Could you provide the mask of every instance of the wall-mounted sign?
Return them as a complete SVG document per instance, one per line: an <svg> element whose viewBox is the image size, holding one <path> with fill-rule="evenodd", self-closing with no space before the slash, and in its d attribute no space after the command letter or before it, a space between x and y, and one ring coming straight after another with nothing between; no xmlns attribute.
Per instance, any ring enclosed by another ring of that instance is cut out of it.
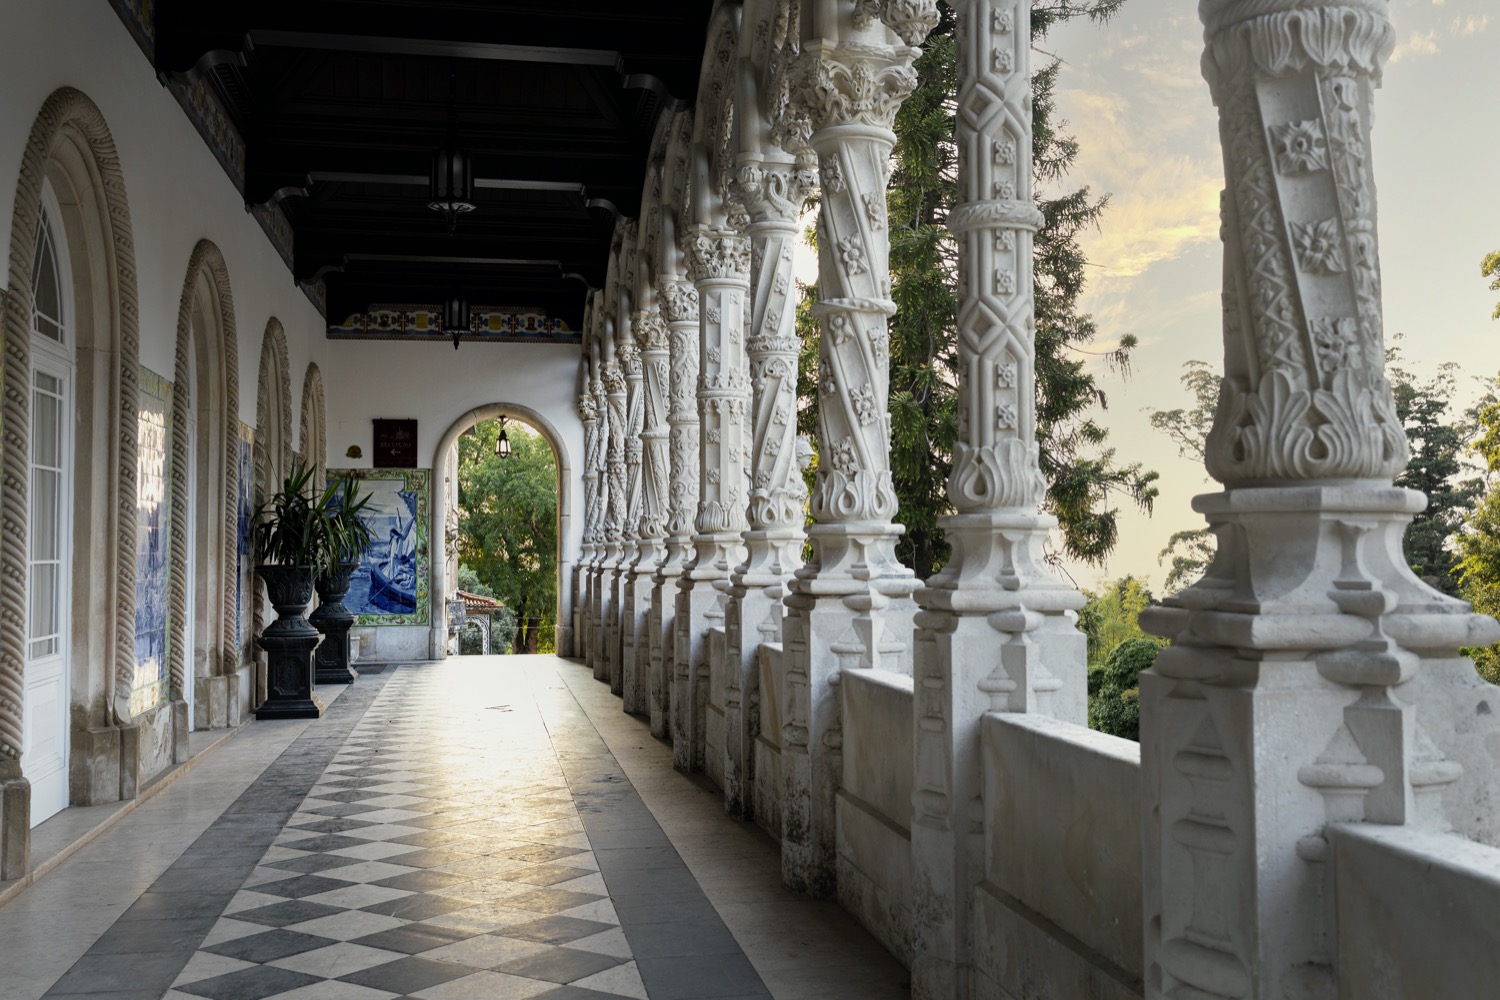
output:
<svg viewBox="0 0 1500 1000"><path fill-rule="evenodd" d="M374 468L394 468L409 469L418 467L417 444L417 421L413 419L373 419L374 436L372 462Z"/></svg>

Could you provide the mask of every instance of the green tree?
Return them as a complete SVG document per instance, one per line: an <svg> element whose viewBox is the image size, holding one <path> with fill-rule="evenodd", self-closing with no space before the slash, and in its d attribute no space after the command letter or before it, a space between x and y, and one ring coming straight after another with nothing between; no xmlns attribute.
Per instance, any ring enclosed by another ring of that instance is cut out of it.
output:
<svg viewBox="0 0 1500 1000"><path fill-rule="evenodd" d="M1207 362L1189 359L1179 380L1193 399L1193 406L1168 410L1147 410L1152 428L1166 434L1177 446L1180 457L1196 461L1200 466L1204 463L1206 439L1212 425L1222 379ZM1170 559L1170 566L1164 587L1168 593L1174 593L1196 580L1211 563L1216 550L1212 535L1207 526L1175 532L1158 555L1158 564Z"/></svg>
<svg viewBox="0 0 1500 1000"><path fill-rule="evenodd" d="M1475 409L1477 436L1471 446L1472 453L1485 462L1486 472L1482 494L1460 531L1454 534L1460 595L1482 613L1500 617L1500 399L1495 395L1500 383L1498 378L1495 385ZM1474 660L1479 673L1492 683L1500 684L1500 644L1493 646L1465 650Z"/></svg>
<svg viewBox="0 0 1500 1000"><path fill-rule="evenodd" d="M1486 255L1481 262L1481 276L1494 278L1488 287L1492 290L1500 292L1500 251L1495 251ZM1500 319L1500 304L1497 304L1492 315L1492 319Z"/></svg>
<svg viewBox="0 0 1500 1000"><path fill-rule="evenodd" d="M1462 368L1455 363L1442 364L1434 377L1423 382L1402 366L1399 345L1387 350L1387 365L1397 412L1405 428L1412 454L1407 466L1395 479L1396 485L1424 492L1428 497L1428 507L1414 517L1403 537L1404 554L1413 571L1432 586L1454 597L1460 593L1456 571L1457 556L1448 543L1483 490L1479 478L1459 479L1463 471L1462 455L1473 429L1462 422L1456 424L1447 416Z"/></svg>
<svg viewBox="0 0 1500 1000"><path fill-rule="evenodd" d="M898 112L887 208L890 220L892 295L898 309L890 324L891 467L900 508L896 519L908 529L897 549L901 557L923 579L941 567L950 551L937 520L951 511L945 491L958 426L956 344L957 247L945 224L957 196L954 133L957 75L954 12L940 2L941 18L915 66L919 85ZM1081 231L1100 224L1107 202L1084 189L1065 190L1066 176L1080 148L1056 115L1054 93L1061 64L1055 60L1032 76L1036 199L1045 221L1035 240L1037 413L1040 466L1048 484L1044 507L1059 519L1065 554L1087 561L1101 563L1118 541L1119 503L1128 500L1149 511L1157 493L1155 472L1117 462L1106 431L1093 415L1108 399L1085 362L1098 332L1092 318L1079 310L1087 262L1077 239ZM1031 33L1035 44L1055 25L1082 17L1103 23L1123 5L1124 0L1034 0ZM807 289L797 324L804 344L802 377L799 382L799 426L806 433L816 427L816 325L808 309L815 292ZM1107 355L1115 366L1126 371L1134 338L1127 336Z"/></svg>
<svg viewBox="0 0 1500 1000"><path fill-rule="evenodd" d="M1138 615L1156 601L1144 582L1133 576L1125 576L1108 584L1099 592L1083 590L1087 602L1079 615L1079 627L1088 638L1088 663L1091 669L1101 666L1120 644L1132 639L1145 639L1159 645L1165 641L1147 636L1138 623Z"/></svg>
<svg viewBox="0 0 1500 1000"><path fill-rule="evenodd" d="M1139 741L1140 706L1139 701L1139 674L1153 664L1161 644L1146 638L1127 639L1116 647L1101 666L1090 670L1088 706L1090 728L1134 741Z"/></svg>
<svg viewBox="0 0 1500 1000"><path fill-rule="evenodd" d="M510 458L502 459L495 454L500 422L487 420L459 438L459 556L517 617L516 652L551 651L555 638L557 591L557 470L552 448L543 438L512 420L505 428L513 449Z"/></svg>

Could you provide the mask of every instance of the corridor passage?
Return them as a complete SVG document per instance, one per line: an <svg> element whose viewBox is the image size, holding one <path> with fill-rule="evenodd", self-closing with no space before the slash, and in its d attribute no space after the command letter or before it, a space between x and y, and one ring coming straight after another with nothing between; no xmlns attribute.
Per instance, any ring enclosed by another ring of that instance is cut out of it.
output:
<svg viewBox="0 0 1500 1000"><path fill-rule="evenodd" d="M776 846L757 829L726 818L717 792L671 769L669 752L578 664L552 657L464 657L366 675L338 695L321 721L254 723L0 910L0 940L6 941L0 1000L83 997L93 1000L262 1000L353 1000L506 998L696 1000L909 997L906 972L835 904L808 900L781 889Z"/></svg>

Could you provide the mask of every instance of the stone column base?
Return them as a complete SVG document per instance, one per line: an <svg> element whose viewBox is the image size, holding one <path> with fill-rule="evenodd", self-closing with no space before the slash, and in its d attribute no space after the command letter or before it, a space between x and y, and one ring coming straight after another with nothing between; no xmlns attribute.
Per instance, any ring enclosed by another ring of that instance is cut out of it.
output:
<svg viewBox="0 0 1500 1000"><path fill-rule="evenodd" d="M140 774L139 731L135 725L73 730L70 766L70 804L84 806L103 804L135 798L139 786Z"/></svg>
<svg viewBox="0 0 1500 1000"><path fill-rule="evenodd" d="M29 781L23 776L0 780L0 880L13 880L23 876L29 871L31 794Z"/></svg>

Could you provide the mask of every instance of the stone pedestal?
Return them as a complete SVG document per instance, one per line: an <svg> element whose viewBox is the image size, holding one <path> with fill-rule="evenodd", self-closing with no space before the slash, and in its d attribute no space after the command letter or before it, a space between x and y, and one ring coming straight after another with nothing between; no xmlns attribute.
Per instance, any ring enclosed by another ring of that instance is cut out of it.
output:
<svg viewBox="0 0 1500 1000"><path fill-rule="evenodd" d="M256 719L319 718L325 707L313 692L314 668L314 652L321 638L317 630L302 616L311 599L313 588L311 572L305 567L260 566L257 571L265 581L278 617L256 639L256 644L267 654L267 680L265 701L256 709Z"/></svg>
<svg viewBox="0 0 1500 1000"><path fill-rule="evenodd" d="M350 576L356 567L352 564L346 564L327 576L321 577L315 583L320 603L307 620L324 638L315 651L315 680L317 684L350 683L355 680L357 675L350 665L348 634L355 621L354 616L342 602L348 591Z"/></svg>
<svg viewBox="0 0 1500 1000"><path fill-rule="evenodd" d="M30 856L30 815L31 793L29 781L21 775L18 761L6 760L0 767L0 882L22 877L28 872Z"/></svg>

